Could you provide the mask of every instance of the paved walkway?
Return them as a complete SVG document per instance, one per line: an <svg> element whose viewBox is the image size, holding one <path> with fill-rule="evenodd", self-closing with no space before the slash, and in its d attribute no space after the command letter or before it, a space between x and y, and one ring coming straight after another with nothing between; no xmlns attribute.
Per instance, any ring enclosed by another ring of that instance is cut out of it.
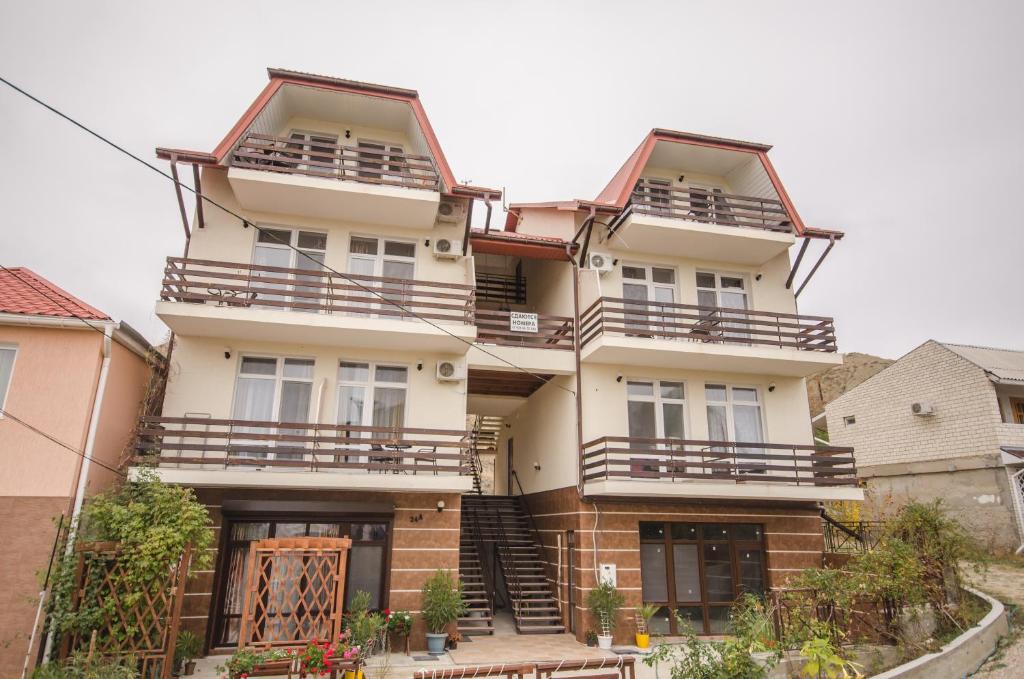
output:
<svg viewBox="0 0 1024 679"><path fill-rule="evenodd" d="M1006 645L976 673L971 676L987 679L1017 679L1024 675L1024 628L1024 559L1020 559L1019 565L992 565L984 575L976 575L968 571L968 578L975 587L1016 608L1010 620L1011 632Z"/></svg>

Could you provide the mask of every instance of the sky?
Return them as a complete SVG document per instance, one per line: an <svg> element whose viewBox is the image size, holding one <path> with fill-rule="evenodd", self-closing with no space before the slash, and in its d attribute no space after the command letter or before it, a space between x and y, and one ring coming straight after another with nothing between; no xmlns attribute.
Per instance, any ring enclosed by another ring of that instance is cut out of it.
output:
<svg viewBox="0 0 1024 679"><path fill-rule="evenodd" d="M774 144L770 157L805 223L846 232L798 301L801 313L834 316L841 349L897 358L927 339L1024 349L1024 211L1019 183L1024 172L1024 2L440 2L188 2L62 2L1 0L0 5L0 75L153 162L156 145L211 151L267 82L266 66L279 67L417 89L458 180L499 187L515 202L594 197L653 126ZM168 331L153 313L166 256L181 253L183 234L172 185L0 84L0 265L25 265L158 342Z"/></svg>

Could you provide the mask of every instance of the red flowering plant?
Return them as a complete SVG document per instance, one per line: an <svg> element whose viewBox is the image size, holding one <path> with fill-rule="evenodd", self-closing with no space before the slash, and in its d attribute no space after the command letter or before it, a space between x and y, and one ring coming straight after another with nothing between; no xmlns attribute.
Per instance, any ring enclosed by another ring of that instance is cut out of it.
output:
<svg viewBox="0 0 1024 679"><path fill-rule="evenodd" d="M298 656L300 675L305 676L311 675L324 676L328 674L332 668L336 650L328 641L312 640Z"/></svg>

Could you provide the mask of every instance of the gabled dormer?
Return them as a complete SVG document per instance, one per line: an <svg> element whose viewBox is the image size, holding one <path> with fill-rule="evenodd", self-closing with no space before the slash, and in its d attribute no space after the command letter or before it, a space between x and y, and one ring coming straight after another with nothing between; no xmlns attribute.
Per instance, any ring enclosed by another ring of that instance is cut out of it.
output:
<svg viewBox="0 0 1024 679"><path fill-rule="evenodd" d="M292 214L320 218L428 229L434 226L439 209L468 211L470 198L494 199L499 193L458 184L446 160L416 91L278 69L268 69L270 82L210 155L158 148L159 156L224 169L240 207L257 212Z"/></svg>
<svg viewBox="0 0 1024 679"><path fill-rule="evenodd" d="M660 129L654 129L644 140L596 199L598 203L622 208L623 212L609 228L609 247L614 247L617 239L631 250L753 265L760 265L788 249L805 228L766 156L770 146Z"/></svg>

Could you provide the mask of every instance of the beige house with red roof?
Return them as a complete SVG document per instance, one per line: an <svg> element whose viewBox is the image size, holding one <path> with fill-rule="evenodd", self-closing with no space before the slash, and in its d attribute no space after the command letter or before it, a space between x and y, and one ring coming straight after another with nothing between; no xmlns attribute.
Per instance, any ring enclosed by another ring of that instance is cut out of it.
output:
<svg viewBox="0 0 1024 679"><path fill-rule="evenodd" d="M45 573L56 537L58 516L67 524L81 498L110 486L116 475L103 466L120 469L150 381L149 344L135 330L77 298L32 271L23 267L0 268L0 545L0 572L5 573L5 585L0 594L0 677L19 676L26 656L38 647L36 621L40 571ZM90 464L74 450L96 460Z"/></svg>

